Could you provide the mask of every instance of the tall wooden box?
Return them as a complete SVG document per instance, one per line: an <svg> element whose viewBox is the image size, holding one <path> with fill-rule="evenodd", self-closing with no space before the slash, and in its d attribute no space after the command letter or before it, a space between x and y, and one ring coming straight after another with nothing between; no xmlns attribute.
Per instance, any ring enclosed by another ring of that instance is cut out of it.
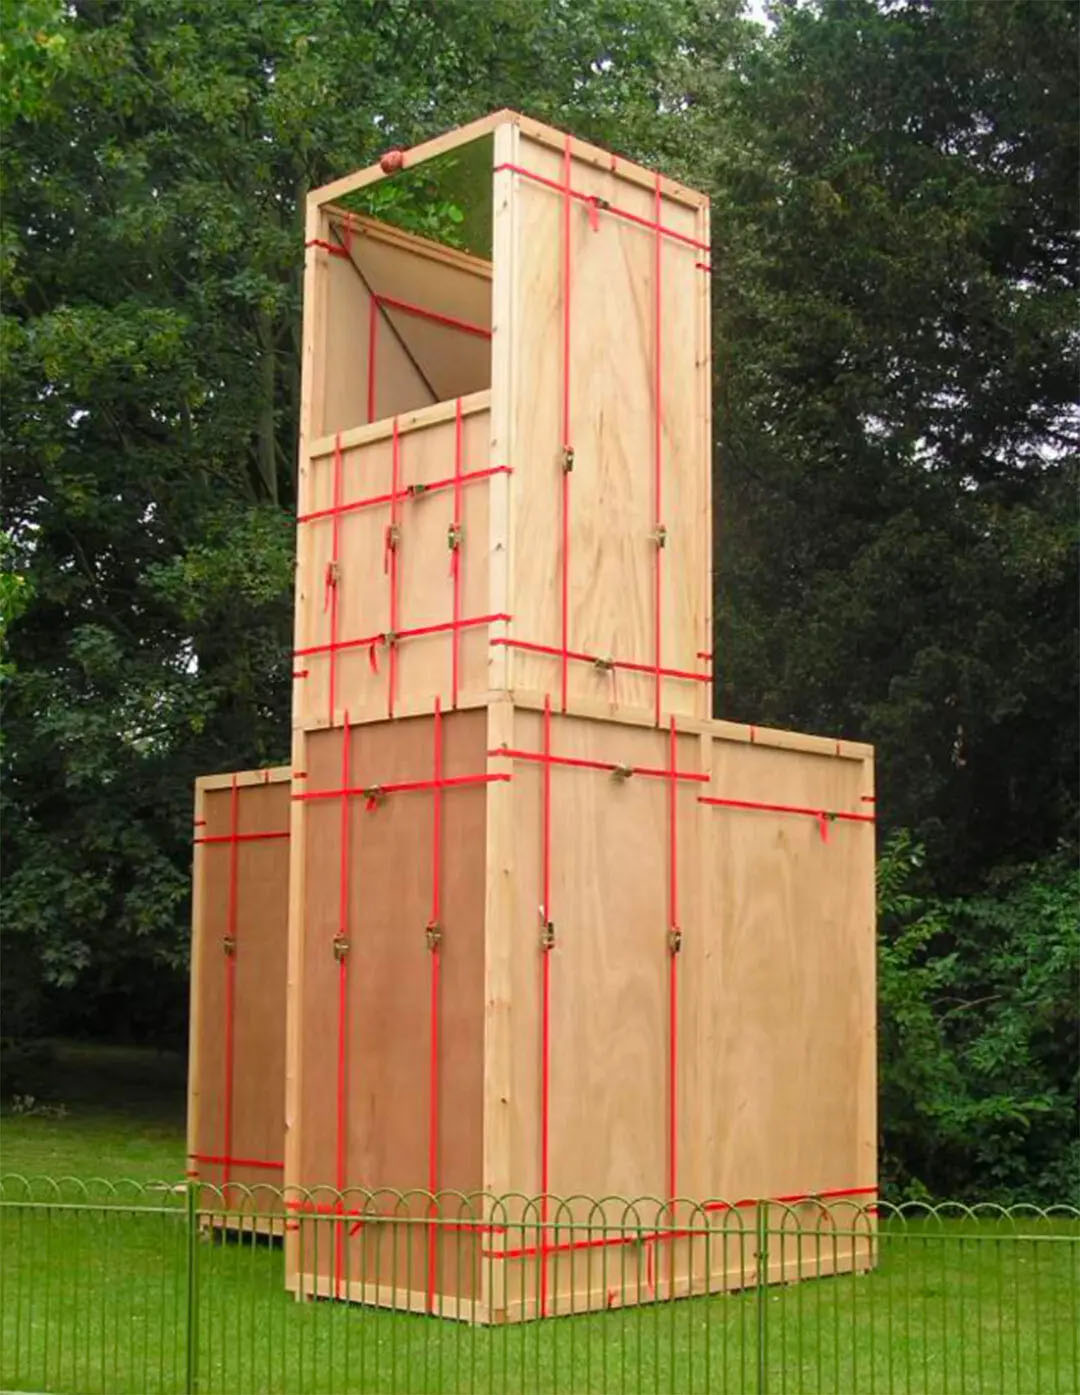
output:
<svg viewBox="0 0 1080 1395"><path fill-rule="evenodd" d="M870 1200L876 1186L872 751L863 745L685 718L615 722L553 712L551 702L517 698L398 720L296 734L305 754L294 793L286 1173L294 1216L286 1247L289 1282L294 1290L498 1322L753 1282L753 1227L731 1203L764 1196L790 1207L820 1194ZM829 1272L870 1262L870 1237L836 1242L807 1270L808 1253L772 1253L770 1278ZM633 1244L618 1228L626 1208L608 1197L647 1198ZM435 1223L425 1193L445 1195ZM716 1228L706 1248L699 1226Z"/></svg>
<svg viewBox="0 0 1080 1395"><path fill-rule="evenodd" d="M503 112L313 192L307 206L293 725L307 729L432 711L437 696L447 711L489 695L552 696L556 710L647 716L658 726L671 714L703 718L711 709L709 213L706 196L515 113ZM471 243L468 251L414 231L441 222L430 231Z"/></svg>
<svg viewBox="0 0 1080 1395"><path fill-rule="evenodd" d="M279 1193L283 1182L286 976L287 959L291 770L282 767L201 777L195 787L187 1139L188 1174L213 1186L211 1209L229 1208L247 1223L281 1213Z"/></svg>

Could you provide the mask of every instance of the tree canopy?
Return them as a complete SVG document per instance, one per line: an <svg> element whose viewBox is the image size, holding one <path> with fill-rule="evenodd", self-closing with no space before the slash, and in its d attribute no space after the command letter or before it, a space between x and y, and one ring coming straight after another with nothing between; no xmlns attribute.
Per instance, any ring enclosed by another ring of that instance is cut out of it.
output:
<svg viewBox="0 0 1080 1395"><path fill-rule="evenodd" d="M75 1030L175 1037L185 1016L191 782L197 773L282 760L287 752L303 192L309 187L501 105L512 105L681 176L713 195L717 712L734 717L874 741L880 796L884 1149L903 1186L1060 1192L1076 1160L1077 795L1077 9L1067 0L831 0L774 6L768 27L749 21L737 0L311 0L193 0L20 0L3 31L2 396L5 865L3 1005L9 1031Z"/></svg>

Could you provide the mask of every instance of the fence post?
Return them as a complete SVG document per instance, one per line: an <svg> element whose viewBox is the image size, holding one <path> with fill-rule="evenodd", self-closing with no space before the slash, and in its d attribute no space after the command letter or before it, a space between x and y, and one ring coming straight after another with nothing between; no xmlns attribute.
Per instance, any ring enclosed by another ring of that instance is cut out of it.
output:
<svg viewBox="0 0 1080 1395"><path fill-rule="evenodd" d="M768 1214L768 1202L759 1199L757 1208L757 1395L767 1395L768 1380L767 1359L767 1316L769 1249Z"/></svg>
<svg viewBox="0 0 1080 1395"><path fill-rule="evenodd" d="M184 1395L195 1395L198 1381L198 1336L197 1325L198 1311L197 1278L198 1239L197 1182L188 1178L186 1190L185 1207L186 1229L185 1239L186 1245L186 1338Z"/></svg>

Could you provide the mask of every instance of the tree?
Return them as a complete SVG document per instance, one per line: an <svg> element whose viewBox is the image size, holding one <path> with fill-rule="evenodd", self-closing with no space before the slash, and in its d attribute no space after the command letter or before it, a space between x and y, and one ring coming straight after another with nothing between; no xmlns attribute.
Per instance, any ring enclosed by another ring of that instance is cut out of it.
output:
<svg viewBox="0 0 1080 1395"><path fill-rule="evenodd" d="M778 8L775 33L748 58L737 94L703 76L697 101L699 141L722 120L729 138L715 144L718 489L717 636L723 715L860 735L877 744L882 821L915 829L940 886L973 887L998 862L1046 853L1075 824L1077 626L1075 503L1078 425L1075 409L1077 165L1076 8L1070 4L825 0L814 6Z"/></svg>
<svg viewBox="0 0 1080 1395"><path fill-rule="evenodd" d="M41 984L69 990L53 997L69 1027L178 1028L183 1016L191 783L197 772L282 760L287 748L290 673L292 545L303 195L307 188L502 104L519 105L615 144L642 139L658 125L664 62L676 51L697 10L688 0L503 1L491 7L469 3L196 0L179 8L168 0L79 0L69 7L38 0L7 38L8 130L4 143L3 506L14 566L31 600L10 630L4 759L6 1000L10 1028L44 1026Z"/></svg>

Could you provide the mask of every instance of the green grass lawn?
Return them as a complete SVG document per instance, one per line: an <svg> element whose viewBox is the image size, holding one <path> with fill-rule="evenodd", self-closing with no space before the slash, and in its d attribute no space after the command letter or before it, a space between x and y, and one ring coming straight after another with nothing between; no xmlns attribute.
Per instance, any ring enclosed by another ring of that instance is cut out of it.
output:
<svg viewBox="0 0 1080 1395"><path fill-rule="evenodd" d="M58 1041L42 1043L41 1059L20 1062L0 1079L0 1171L75 1176L131 1177L140 1180L183 1177L185 1161L186 1058L179 1054L132 1047ZM13 1096L35 1100L30 1112L13 1112Z"/></svg>
<svg viewBox="0 0 1080 1395"><path fill-rule="evenodd" d="M284 1293L281 1247L252 1235L228 1242L197 1231L189 1252L183 1193L151 1185L154 1178L177 1179L182 1169L182 1082L166 1058L148 1058L142 1073L137 1052L90 1052L62 1046L54 1067L68 1083L53 1094L69 1107L64 1119L4 1115L3 1172L139 1177L143 1187L100 1204L2 1207L0 1220L0 1389L144 1395L185 1390L188 1330L196 1331L198 1388L202 1395L237 1395L241 1392L632 1391L817 1393L1073 1395L1080 1389L1080 1239L1075 1222L962 1220L915 1224L884 1221L874 1272L495 1329L327 1302L298 1304ZM573 1262L609 1265L604 1281L617 1283L619 1252L590 1251ZM194 1329L189 1325L188 1253L195 1258ZM332 1221L317 1226L325 1244Z"/></svg>

